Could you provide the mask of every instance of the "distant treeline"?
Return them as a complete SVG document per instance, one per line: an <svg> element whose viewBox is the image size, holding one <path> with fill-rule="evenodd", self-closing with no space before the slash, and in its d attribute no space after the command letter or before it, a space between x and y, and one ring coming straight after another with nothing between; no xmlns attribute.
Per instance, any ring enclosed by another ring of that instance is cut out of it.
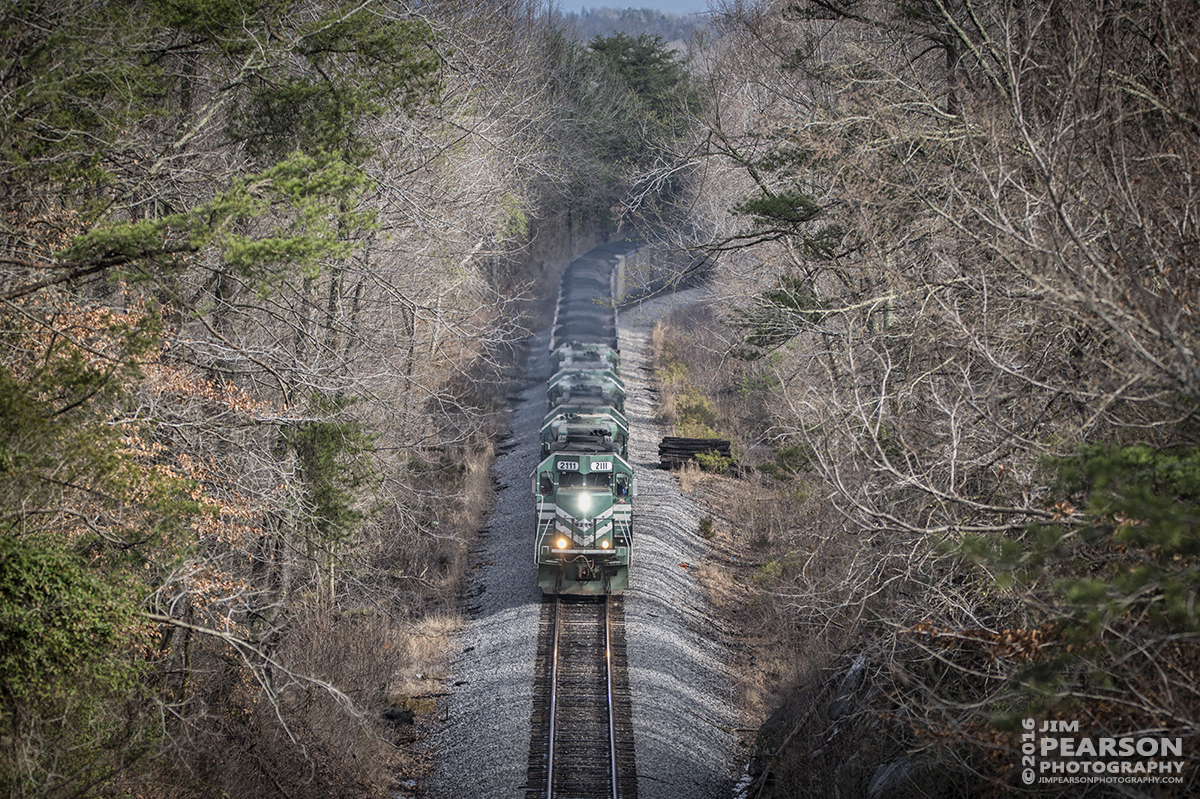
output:
<svg viewBox="0 0 1200 799"><path fill-rule="evenodd" d="M585 8L579 13L570 12L564 15L565 21L579 32L580 38L586 41L595 36L608 36L619 33L635 36L644 33L660 36L664 42L689 39L694 32L706 26L706 18L701 15L684 15L665 12L654 9L615 9L607 7Z"/></svg>

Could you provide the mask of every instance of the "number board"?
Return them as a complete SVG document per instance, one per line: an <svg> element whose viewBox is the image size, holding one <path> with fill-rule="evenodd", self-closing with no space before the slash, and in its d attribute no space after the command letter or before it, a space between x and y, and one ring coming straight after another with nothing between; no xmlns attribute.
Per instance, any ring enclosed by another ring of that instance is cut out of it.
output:
<svg viewBox="0 0 1200 799"><path fill-rule="evenodd" d="M598 462L593 461L591 465L591 472L608 472L612 471L613 466L611 462L606 462L602 461Z"/></svg>
<svg viewBox="0 0 1200 799"><path fill-rule="evenodd" d="M579 463L575 461L557 461L556 467L558 471L579 471Z"/></svg>

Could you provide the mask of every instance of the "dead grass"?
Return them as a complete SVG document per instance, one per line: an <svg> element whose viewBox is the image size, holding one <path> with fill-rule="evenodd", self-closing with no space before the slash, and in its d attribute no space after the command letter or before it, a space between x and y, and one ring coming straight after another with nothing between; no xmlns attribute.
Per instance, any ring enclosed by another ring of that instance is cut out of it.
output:
<svg viewBox="0 0 1200 799"><path fill-rule="evenodd" d="M412 626L394 632L398 663L389 680L388 689L389 697L403 697L414 700L423 700L428 704L411 708L420 712L432 712L434 708L431 702L444 692L444 682L448 669L446 655L451 638L462 626L461 616L455 612L437 612L420 620ZM389 700L389 704L395 707L403 706Z"/></svg>
<svg viewBox="0 0 1200 799"><path fill-rule="evenodd" d="M705 534L707 554L698 574L711 607L726 628L735 631L733 666L737 703L745 721L744 746L748 758L757 750L756 766L768 767L773 777L760 796L861 795L879 762L902 751L894 730L862 714L835 722L827 711L844 673L859 654L870 648L868 623L879 608L865 600L864 584L877 573L876 555L849 530L814 476L805 471L803 453L776 451L768 436L769 404L744 364L720 357L715 318L676 317L659 325L654 333L661 399L667 407L685 391L702 391L716 412L716 427L733 442L746 470L742 478L721 477L690 466L677 472L681 489L689 493L713 522ZM760 726L771 717L773 723L760 733ZM761 758L764 747L773 753Z"/></svg>
<svg viewBox="0 0 1200 799"><path fill-rule="evenodd" d="M702 586L714 611L733 629L740 632L738 645L750 656L736 659L739 703L745 716L759 725L783 700L805 673L827 664L840 636L798 624L790 609L795 579L817 567L818 558L801 561L797 555L805 545L798 534L815 508L798 506L781 499L779 490L759 478L737 479L700 472L702 483L691 495L713 519L712 536L707 542L706 560L700 570Z"/></svg>

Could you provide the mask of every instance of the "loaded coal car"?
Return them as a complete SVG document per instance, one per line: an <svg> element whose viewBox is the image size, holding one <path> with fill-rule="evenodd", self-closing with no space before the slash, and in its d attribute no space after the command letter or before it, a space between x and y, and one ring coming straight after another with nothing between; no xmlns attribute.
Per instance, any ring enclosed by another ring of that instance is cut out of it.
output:
<svg viewBox="0 0 1200 799"><path fill-rule="evenodd" d="M531 478L536 510L535 558L539 585L545 593L572 594L618 593L628 588L636 479L628 458L628 425L624 416L625 387L619 376L620 361L616 335L616 315L611 297L616 252L601 248L574 261L563 274L551 344L551 373L547 393L548 406L540 435L542 459Z"/></svg>

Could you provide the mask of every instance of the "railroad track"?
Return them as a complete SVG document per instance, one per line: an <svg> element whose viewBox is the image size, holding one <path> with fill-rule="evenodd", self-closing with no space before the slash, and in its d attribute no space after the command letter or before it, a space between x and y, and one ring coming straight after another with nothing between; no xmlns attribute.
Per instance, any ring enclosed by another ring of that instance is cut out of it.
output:
<svg viewBox="0 0 1200 799"><path fill-rule="evenodd" d="M622 600L616 596L601 597L548 596L543 600L540 630L526 799L636 799L637 787L624 640Z"/></svg>

